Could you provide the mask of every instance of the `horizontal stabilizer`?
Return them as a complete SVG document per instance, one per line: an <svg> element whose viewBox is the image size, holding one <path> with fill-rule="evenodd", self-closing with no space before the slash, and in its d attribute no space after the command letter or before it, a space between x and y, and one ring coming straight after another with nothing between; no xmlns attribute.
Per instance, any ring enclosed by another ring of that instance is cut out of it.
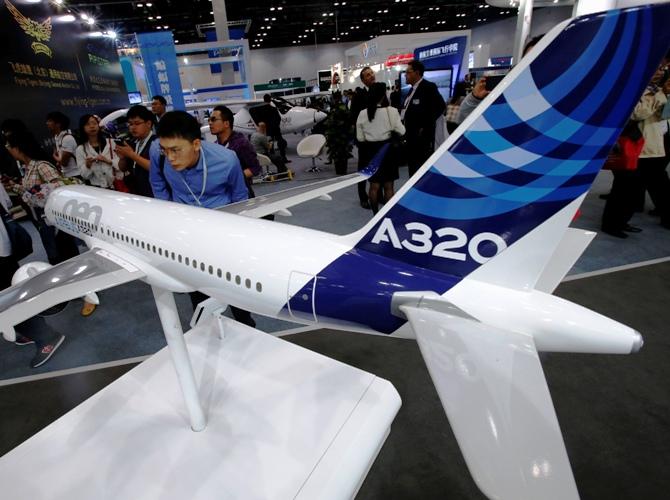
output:
<svg viewBox="0 0 670 500"><path fill-rule="evenodd" d="M142 278L146 275L134 266L105 250L93 249L45 270L30 278L0 292L0 330L8 341L13 341L12 334L14 326L53 306L90 293Z"/></svg>
<svg viewBox="0 0 670 500"><path fill-rule="evenodd" d="M471 474L479 487L490 498L505 500L574 500L579 498L555 412L532 337L476 322L458 315L402 304L399 309L408 317L429 371Z"/></svg>

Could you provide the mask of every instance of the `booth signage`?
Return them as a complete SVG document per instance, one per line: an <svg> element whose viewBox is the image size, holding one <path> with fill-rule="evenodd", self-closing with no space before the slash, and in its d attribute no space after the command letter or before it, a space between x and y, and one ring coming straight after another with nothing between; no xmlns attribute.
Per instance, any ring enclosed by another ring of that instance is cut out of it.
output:
<svg viewBox="0 0 670 500"><path fill-rule="evenodd" d="M406 53L404 54L396 54L389 56L385 62L385 67L391 67L397 65L406 64L414 59L414 53Z"/></svg>
<svg viewBox="0 0 670 500"><path fill-rule="evenodd" d="M75 128L80 116L86 113L102 115L114 110L128 106L128 98L114 40L101 36L94 38L80 22L68 23L59 22L55 8L48 2L30 3L5 0L0 5L0 43L3 48L0 58L0 85L2 89L2 118L18 118L28 124L38 138L49 139L49 134L44 124L46 112L60 110L68 116Z"/></svg>
<svg viewBox="0 0 670 500"><path fill-rule="evenodd" d="M416 48L414 52L414 57L424 63L426 69L431 70L450 68L460 73L467 44L467 36L460 36L448 39L426 46Z"/></svg>
<svg viewBox="0 0 670 500"><path fill-rule="evenodd" d="M152 95L159 94L164 96L168 105L175 109L184 110L185 106L172 34L171 32L158 32L154 33L141 33L136 35L143 61L148 85Z"/></svg>
<svg viewBox="0 0 670 500"><path fill-rule="evenodd" d="M458 53L459 49L459 44L455 42L449 44L431 48L419 51L418 55L420 60L422 60L434 57L439 57L444 55Z"/></svg>
<svg viewBox="0 0 670 500"><path fill-rule="evenodd" d="M258 91L279 90L286 89L303 88L307 86L304 80L300 80L298 81L283 81L278 83L266 84L260 84L254 85L254 91Z"/></svg>

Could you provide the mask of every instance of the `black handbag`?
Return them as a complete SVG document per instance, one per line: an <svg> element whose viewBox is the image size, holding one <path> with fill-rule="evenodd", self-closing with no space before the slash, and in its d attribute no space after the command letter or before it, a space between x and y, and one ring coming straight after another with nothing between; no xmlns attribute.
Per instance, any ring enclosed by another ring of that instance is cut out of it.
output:
<svg viewBox="0 0 670 500"><path fill-rule="evenodd" d="M388 158L392 158L395 164L399 166L407 165L407 145L405 136L401 135L394 131L391 131L390 146L386 156ZM388 107L387 108L387 115L389 114ZM390 122L390 115L389 120Z"/></svg>
<svg viewBox="0 0 670 500"><path fill-rule="evenodd" d="M29 234L19 223L15 221L7 214L3 214L2 218L11 243L12 253L12 257L18 261L30 255L33 251L32 240Z"/></svg>

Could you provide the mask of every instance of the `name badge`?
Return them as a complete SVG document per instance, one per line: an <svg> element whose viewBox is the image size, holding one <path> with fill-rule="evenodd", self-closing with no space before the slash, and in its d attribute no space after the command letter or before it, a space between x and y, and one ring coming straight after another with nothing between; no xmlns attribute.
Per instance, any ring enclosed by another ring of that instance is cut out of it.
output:
<svg viewBox="0 0 670 500"><path fill-rule="evenodd" d="M412 102L413 105L418 105L420 104L420 100L418 99L413 99Z"/></svg>

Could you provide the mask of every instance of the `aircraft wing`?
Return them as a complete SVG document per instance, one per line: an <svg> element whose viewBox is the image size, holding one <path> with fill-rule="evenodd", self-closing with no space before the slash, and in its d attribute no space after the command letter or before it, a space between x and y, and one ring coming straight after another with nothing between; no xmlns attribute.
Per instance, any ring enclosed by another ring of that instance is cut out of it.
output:
<svg viewBox="0 0 670 500"><path fill-rule="evenodd" d="M528 500L541 498L545 500L575 500L579 497L549 391L532 337L484 324L452 307L436 307L428 300L426 305L401 305L400 309L409 320L447 416L470 471L480 489L490 498L505 500Z"/></svg>
<svg viewBox="0 0 670 500"><path fill-rule="evenodd" d="M18 284L10 287L0 292L0 329L7 340L14 341L13 327L18 324L53 306L84 295L88 293L108 288L145 277L145 273L123 259L105 250L95 248L54 266Z"/></svg>
<svg viewBox="0 0 670 500"><path fill-rule="evenodd" d="M388 149L388 145L382 147L371 161L370 165L363 170L359 172L312 183L304 186L300 186L227 205L216 209L223 212L257 218L276 213L284 215L290 215L286 208L317 198L331 199L327 194L332 192L368 179L376 172Z"/></svg>

